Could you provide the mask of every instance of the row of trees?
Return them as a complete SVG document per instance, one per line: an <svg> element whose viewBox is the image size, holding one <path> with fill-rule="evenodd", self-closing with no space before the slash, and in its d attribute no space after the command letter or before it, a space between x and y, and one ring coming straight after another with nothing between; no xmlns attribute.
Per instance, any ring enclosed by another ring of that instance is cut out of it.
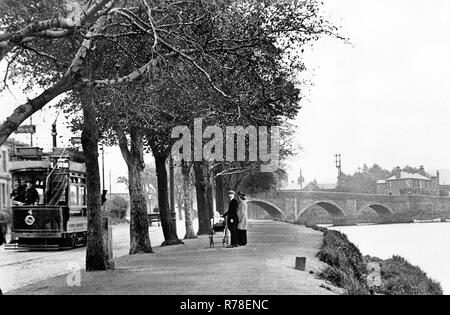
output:
<svg viewBox="0 0 450 315"><path fill-rule="evenodd" d="M409 166L405 166L404 168L397 167L390 171L383 168L377 164L375 164L372 166L364 165L363 168L351 175L342 174L341 177L342 188L340 189L344 192L362 193L371 194L377 194L377 182L388 178L394 176L400 171L427 176L423 169Z"/></svg>
<svg viewBox="0 0 450 315"><path fill-rule="evenodd" d="M377 164L375 164L371 167L364 165L362 170L351 175L341 174L341 180L342 186L341 188L343 192L363 193L372 194L376 194L377 191L376 186L377 181L387 179L391 173L383 168Z"/></svg>
<svg viewBox="0 0 450 315"><path fill-rule="evenodd" d="M286 120L295 117L299 110L300 86L294 76L304 69L300 52L304 46L318 39L321 34L332 34L336 31L320 14L320 4L314 0L96 0L73 1L69 0L23 1L2 0L0 6L0 61L6 63L4 85L25 81L28 91L41 91L36 96L17 108L0 127L0 145L23 121L61 95L64 100L59 103L71 117L75 129L81 130L87 170L88 241L86 263L87 271L110 269L101 204L98 158L98 142L119 146L128 168L128 183L131 203L130 254L152 253L148 229L145 189L143 183L144 153L151 151L155 159L158 193L158 203L166 245L181 243L170 215L166 164L172 149L171 129L176 126L187 125L192 131L194 118L202 118L205 125L223 127L231 125L248 126L274 126L285 125ZM263 174L257 172L260 163L222 161L214 159L201 162L177 161L182 170L185 210L189 213L188 190L193 169L195 181L200 234L207 232L212 202L212 184L217 183L218 209L223 209L223 190L231 186L256 187L255 181L264 180L267 188L274 187L283 173ZM287 142L291 133L288 127L282 130L279 140ZM280 153L283 157L293 152L287 144Z"/></svg>

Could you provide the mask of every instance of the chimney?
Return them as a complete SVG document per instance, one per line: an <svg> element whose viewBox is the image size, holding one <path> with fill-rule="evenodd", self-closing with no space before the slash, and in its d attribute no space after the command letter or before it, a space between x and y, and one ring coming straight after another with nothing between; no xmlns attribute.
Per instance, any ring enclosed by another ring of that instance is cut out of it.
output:
<svg viewBox="0 0 450 315"><path fill-rule="evenodd" d="M396 179L401 179L401 168L397 166L394 171L394 176L395 174Z"/></svg>
<svg viewBox="0 0 450 315"><path fill-rule="evenodd" d="M440 185L440 174L439 170L437 170L436 175L438 185Z"/></svg>
<svg viewBox="0 0 450 315"><path fill-rule="evenodd" d="M424 167L422 164L419 169L419 174L425 176L426 176L425 169L424 171Z"/></svg>

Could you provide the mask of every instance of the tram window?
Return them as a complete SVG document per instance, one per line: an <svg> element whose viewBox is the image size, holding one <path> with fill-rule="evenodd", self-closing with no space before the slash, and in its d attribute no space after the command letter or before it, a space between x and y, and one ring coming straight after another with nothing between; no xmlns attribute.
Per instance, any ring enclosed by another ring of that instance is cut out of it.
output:
<svg viewBox="0 0 450 315"><path fill-rule="evenodd" d="M9 185L6 185L6 195L8 200L5 202L7 202L6 206L9 207L11 204L9 200L9 197L11 194L10 190Z"/></svg>
<svg viewBox="0 0 450 315"><path fill-rule="evenodd" d="M79 190L78 186L74 185L70 185L70 204L71 206L75 206L79 205Z"/></svg>
<svg viewBox="0 0 450 315"><path fill-rule="evenodd" d="M3 182L1 185L1 207L2 209L6 207L6 186Z"/></svg>
<svg viewBox="0 0 450 315"><path fill-rule="evenodd" d="M38 193L39 199L37 204L45 204L44 198L45 200L44 195L47 175L46 171L39 172L37 171L22 171L18 172L14 172L12 175L12 179L13 185L19 184L22 190L26 188L26 183L31 182L34 186ZM7 192L7 196L9 196L9 186L6 190Z"/></svg>
<svg viewBox="0 0 450 315"><path fill-rule="evenodd" d="M39 187L36 188L36 189L38 193L39 197L39 201L38 204L42 204L40 205L44 204L44 189Z"/></svg>
<svg viewBox="0 0 450 315"><path fill-rule="evenodd" d="M83 186L78 187L80 188L79 199L79 205L85 206L86 204L86 200L85 189L87 189Z"/></svg>

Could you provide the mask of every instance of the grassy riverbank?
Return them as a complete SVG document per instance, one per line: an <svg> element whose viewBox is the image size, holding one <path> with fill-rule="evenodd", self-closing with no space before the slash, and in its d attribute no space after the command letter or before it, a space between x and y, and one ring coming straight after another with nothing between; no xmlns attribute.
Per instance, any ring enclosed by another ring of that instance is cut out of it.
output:
<svg viewBox="0 0 450 315"><path fill-rule="evenodd" d="M348 295L365 295L372 294L395 295L442 295L443 291L439 283L431 279L418 267L412 265L402 257L395 256L387 260L382 260L375 257L363 256L357 247L348 240L347 236L339 232L325 229L313 225L312 229L319 230L324 233L322 245L317 255L320 260L328 265L319 275L320 278L330 281L333 285L340 287L346 290ZM369 277L372 281L367 281ZM371 267L368 268L369 263Z"/></svg>

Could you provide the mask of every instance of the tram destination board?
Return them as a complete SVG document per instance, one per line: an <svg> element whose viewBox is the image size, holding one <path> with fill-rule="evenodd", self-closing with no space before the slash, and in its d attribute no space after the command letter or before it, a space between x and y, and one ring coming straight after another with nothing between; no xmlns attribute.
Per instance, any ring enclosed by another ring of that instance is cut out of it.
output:
<svg viewBox="0 0 450 315"><path fill-rule="evenodd" d="M22 125L24 126L19 126L15 132L15 133L20 134L35 134L36 132L36 126L34 125Z"/></svg>

